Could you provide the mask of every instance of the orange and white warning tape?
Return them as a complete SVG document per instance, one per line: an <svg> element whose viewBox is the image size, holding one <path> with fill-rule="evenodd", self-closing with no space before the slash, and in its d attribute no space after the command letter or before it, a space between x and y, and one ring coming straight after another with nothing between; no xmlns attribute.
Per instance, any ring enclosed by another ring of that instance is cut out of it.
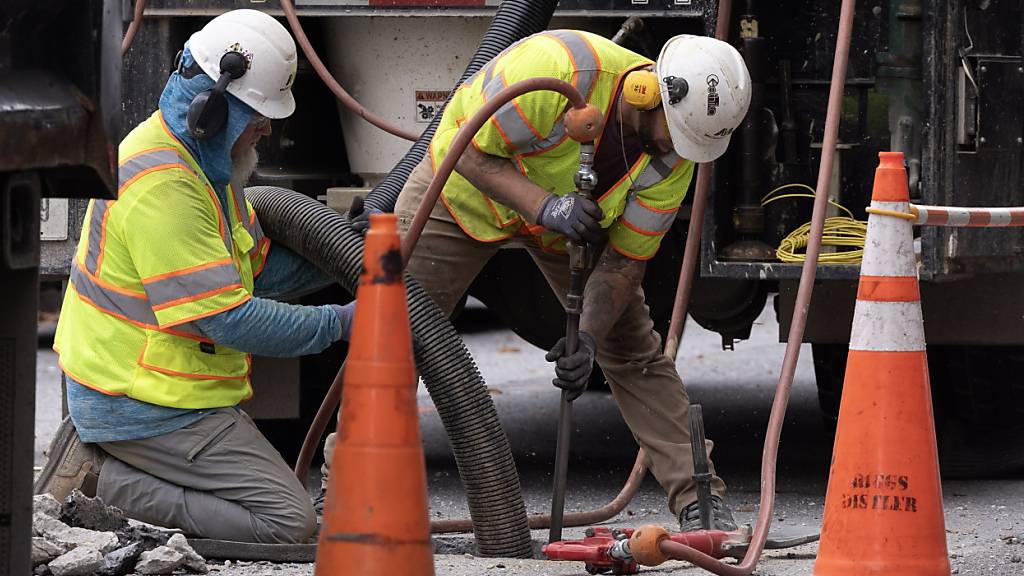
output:
<svg viewBox="0 0 1024 576"><path fill-rule="evenodd" d="M923 225L954 227L1007 227L1024 226L1024 207L986 208L974 208L916 205L910 204L908 213L892 210L885 210L872 207L867 208L866 212L873 214L885 215L912 221L916 224Z"/></svg>

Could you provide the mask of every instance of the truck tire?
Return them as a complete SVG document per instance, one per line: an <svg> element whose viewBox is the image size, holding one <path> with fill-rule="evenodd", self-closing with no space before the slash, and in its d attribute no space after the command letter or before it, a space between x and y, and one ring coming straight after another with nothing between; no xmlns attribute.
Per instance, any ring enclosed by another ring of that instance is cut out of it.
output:
<svg viewBox="0 0 1024 576"><path fill-rule="evenodd" d="M1024 473L1024 445L1019 441L1024 431L1024 346L933 346L928 349L931 384L941 470L945 478L993 477ZM827 428L834 432L837 423L845 369L847 346L843 344L812 344L819 400Z"/></svg>

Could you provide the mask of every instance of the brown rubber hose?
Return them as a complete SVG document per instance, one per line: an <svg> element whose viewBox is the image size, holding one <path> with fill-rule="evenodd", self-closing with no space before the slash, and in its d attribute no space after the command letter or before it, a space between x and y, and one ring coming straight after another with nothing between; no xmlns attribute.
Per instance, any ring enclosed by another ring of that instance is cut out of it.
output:
<svg viewBox="0 0 1024 576"><path fill-rule="evenodd" d="M307 59L313 67L317 74L338 100L350 110L371 124L395 136L411 141L416 141L420 135L404 129L390 122L365 108L346 91L327 69L308 39L297 16L292 0L279 0L291 30Z"/></svg>
<svg viewBox="0 0 1024 576"><path fill-rule="evenodd" d="M433 208L442 189L463 151L481 126L506 102L524 93L536 90L552 90L564 94L577 109L587 106L586 100L571 84L552 78L535 78L516 83L500 91L463 126L449 148L449 152L434 177L403 240L402 248L403 262L407 262L425 224L427 216ZM312 460L314 451L328 425L330 416L340 401L343 376L339 370L305 437L293 471L303 484ZM472 523L468 521L471 530Z"/></svg>
<svg viewBox="0 0 1024 576"><path fill-rule="evenodd" d="M587 106L586 100L576 88L564 81L548 77L538 77L521 81L505 88L489 99L458 132L451 144L445 158L438 167L432 180L403 239L402 246L403 265L407 263L430 214L433 209L442 190L462 154L482 125L503 105L518 96L530 92L540 90L556 91L568 98L573 108L582 109Z"/></svg>
<svg viewBox="0 0 1024 576"><path fill-rule="evenodd" d="M663 353L675 359L687 312L696 265L699 258L700 240L710 188L713 164L705 163L698 167L695 194L691 210L691 217L669 330ZM613 500L596 510L566 514L563 519L564 527L575 527L603 522L612 518L621 512L635 496L648 470L645 451L640 448L629 476L620 491ZM727 41L731 16L731 0L719 0L717 15L715 37L720 40ZM433 533L456 532L467 532L472 530L472 519L433 521L431 527ZM529 516L530 529L541 529L550 527L550 515Z"/></svg>
<svg viewBox="0 0 1024 576"><path fill-rule="evenodd" d="M123 57L126 54L132 44L137 33L141 25L143 18L143 14L148 0L136 0L133 13L133 19L129 25L122 42L121 51Z"/></svg>
<svg viewBox="0 0 1024 576"><path fill-rule="evenodd" d="M725 576L748 576L753 572L764 548L773 515L776 477L776 463L782 426L795 373L817 270L817 263L828 202L827 183L831 180L832 163L837 141L854 14L855 0L843 0L840 9L840 19L833 65L822 150L817 181L810 236L804 261L784 359L771 412L762 458L761 504L751 541L742 561L735 565L727 564L687 546L667 540L660 542L660 550L671 558L687 561L713 573Z"/></svg>

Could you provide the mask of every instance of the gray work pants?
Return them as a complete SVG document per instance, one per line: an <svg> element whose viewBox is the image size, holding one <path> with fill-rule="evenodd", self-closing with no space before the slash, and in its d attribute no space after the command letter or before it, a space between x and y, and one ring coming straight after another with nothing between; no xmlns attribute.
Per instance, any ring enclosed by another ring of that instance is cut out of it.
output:
<svg viewBox="0 0 1024 576"><path fill-rule="evenodd" d="M257 429L247 414L235 408L211 409L206 416L189 426L161 436L137 440L100 443L100 447L110 455L101 468L97 493L108 504L122 509L129 517L165 527L180 528L189 536L257 543L302 543L308 540L316 527L316 518L309 495L279 454Z"/></svg>
<svg viewBox="0 0 1024 576"><path fill-rule="evenodd" d="M660 336L654 331L642 288L638 287L611 331L597 346L596 360L607 379L624 419L638 443L647 452L650 469L668 494L670 510L676 515L696 498L689 424L689 400L673 361L663 354ZM569 282L568 255L543 252L529 237L516 236L497 242L480 242L466 235L439 200L426 224L408 265L408 271L446 314L451 314L473 280L487 262L499 249L526 248L563 305ZM432 177L430 162L425 159L414 169L396 204L399 230L403 233L407 230ZM716 474L712 479L711 487L714 494L724 496L725 484ZM325 452L326 462L330 462L333 437L329 439ZM709 454L713 446L709 439L706 444Z"/></svg>

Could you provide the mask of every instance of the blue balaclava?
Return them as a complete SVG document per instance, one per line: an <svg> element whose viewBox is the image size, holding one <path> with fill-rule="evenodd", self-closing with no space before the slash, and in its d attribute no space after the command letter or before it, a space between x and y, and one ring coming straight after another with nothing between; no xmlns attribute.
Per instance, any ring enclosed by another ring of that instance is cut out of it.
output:
<svg viewBox="0 0 1024 576"><path fill-rule="evenodd" d="M231 150L235 142L247 126L254 114L254 110L231 94L225 93L228 103L228 118L224 129L214 137L201 141L193 137L188 131L186 117L189 105L197 94L214 86L215 81L205 74L199 74L189 79L185 78L176 70L170 76L160 97L159 106L167 126L171 131L185 146L198 162L200 167L217 191L223 193L231 179L233 164L231 157ZM186 42L183 55L182 65L185 69L194 65L195 61Z"/></svg>

